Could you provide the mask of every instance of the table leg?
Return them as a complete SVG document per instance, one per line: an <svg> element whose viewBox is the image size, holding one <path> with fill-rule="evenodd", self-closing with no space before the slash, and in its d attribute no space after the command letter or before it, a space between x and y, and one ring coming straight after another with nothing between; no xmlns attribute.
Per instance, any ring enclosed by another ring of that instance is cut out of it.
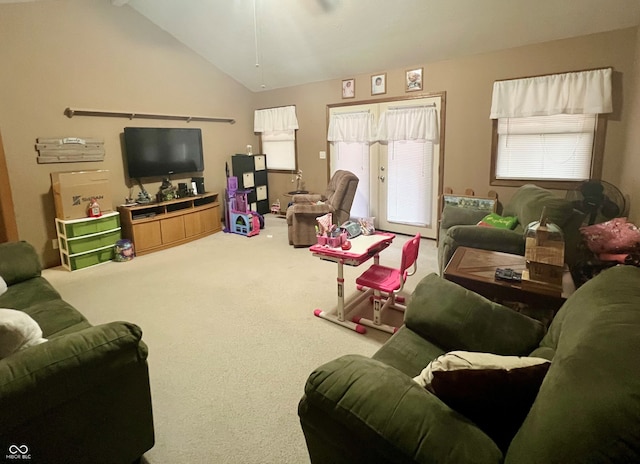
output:
<svg viewBox="0 0 640 464"><path fill-rule="evenodd" d="M335 312L328 312L318 309L314 309L314 315L338 324L362 334L366 333L366 329L363 325L350 321L345 320L344 284L344 272L342 259L338 263L337 292L337 304ZM349 303L350 308L358 304L362 299L361 295Z"/></svg>
<svg viewBox="0 0 640 464"><path fill-rule="evenodd" d="M343 267L344 265L341 259L338 263L337 291L338 296L337 311L338 320L342 322L344 319L344 272Z"/></svg>

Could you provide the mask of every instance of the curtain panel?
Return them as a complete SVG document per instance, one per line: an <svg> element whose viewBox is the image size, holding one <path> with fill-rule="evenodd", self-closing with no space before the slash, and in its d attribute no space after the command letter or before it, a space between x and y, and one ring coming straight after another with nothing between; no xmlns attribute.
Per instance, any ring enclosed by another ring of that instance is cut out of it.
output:
<svg viewBox="0 0 640 464"><path fill-rule="evenodd" d="M557 114L599 114L612 112L611 82L612 68L576 72L494 82L490 119L507 118L517 118L533 116L545 116Z"/></svg>
<svg viewBox="0 0 640 464"><path fill-rule="evenodd" d="M327 140L331 142L355 142L368 143L376 141L376 131L375 122L373 114L368 111L337 114L332 114L330 118L328 131Z"/></svg>
<svg viewBox="0 0 640 464"><path fill-rule="evenodd" d="M259 133L265 132L288 131L292 131L299 128L295 110L295 106L287 106L285 107L281 107L258 110L255 110L254 115L254 132Z"/></svg>
<svg viewBox="0 0 640 464"><path fill-rule="evenodd" d="M438 113L436 107L417 107L411 108L407 107L387 110L381 114L378 125L378 133L377 140L384 141L418 140L423 141L439 142L439 138Z"/></svg>

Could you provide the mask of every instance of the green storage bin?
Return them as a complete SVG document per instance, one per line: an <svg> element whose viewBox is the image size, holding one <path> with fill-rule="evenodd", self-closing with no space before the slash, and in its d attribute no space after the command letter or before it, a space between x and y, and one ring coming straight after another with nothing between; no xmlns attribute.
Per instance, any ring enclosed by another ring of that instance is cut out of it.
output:
<svg viewBox="0 0 640 464"><path fill-rule="evenodd" d="M70 265L71 270L77 270L112 260L114 255L114 248L112 246L107 248L79 255L69 257Z"/></svg>
<svg viewBox="0 0 640 464"><path fill-rule="evenodd" d="M121 238L120 228L111 232L98 235L93 235L86 237L68 240L69 253L74 254L81 253L111 245L115 245L115 242Z"/></svg>
<svg viewBox="0 0 640 464"><path fill-rule="evenodd" d="M93 234L106 231L120 227L120 219L118 214L112 216L99 218L92 220L86 220L75 223L75 222L64 224L66 231L66 237L69 238L77 237L89 234Z"/></svg>

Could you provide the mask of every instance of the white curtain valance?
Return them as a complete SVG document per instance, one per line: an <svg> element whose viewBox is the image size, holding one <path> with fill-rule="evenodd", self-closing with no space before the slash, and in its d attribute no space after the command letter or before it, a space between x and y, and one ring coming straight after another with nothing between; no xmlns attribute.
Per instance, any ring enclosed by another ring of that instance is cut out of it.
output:
<svg viewBox="0 0 640 464"><path fill-rule="evenodd" d="M299 128L294 106L288 106L284 107L280 107L259 110L255 110L254 115L254 132L259 133L263 132L282 131L295 130Z"/></svg>
<svg viewBox="0 0 640 464"><path fill-rule="evenodd" d="M383 141L414 140L421 140L435 142L439 142L438 110L434 107L416 107L412 108L403 108L391 109L383 112L380 117L378 125L378 140Z"/></svg>
<svg viewBox="0 0 640 464"><path fill-rule="evenodd" d="M282 131L268 131L262 135L264 141L271 141L275 142L284 141L295 141L295 130L284 130Z"/></svg>
<svg viewBox="0 0 640 464"><path fill-rule="evenodd" d="M612 112L611 82L612 68L575 72L528 78L494 82L490 119L504 118L516 118L534 116L544 116L558 114L599 114Z"/></svg>
<svg viewBox="0 0 640 464"><path fill-rule="evenodd" d="M368 111L337 114L332 114L330 118L328 131L327 140L333 142L372 142L376 140L376 133L375 122L373 114Z"/></svg>

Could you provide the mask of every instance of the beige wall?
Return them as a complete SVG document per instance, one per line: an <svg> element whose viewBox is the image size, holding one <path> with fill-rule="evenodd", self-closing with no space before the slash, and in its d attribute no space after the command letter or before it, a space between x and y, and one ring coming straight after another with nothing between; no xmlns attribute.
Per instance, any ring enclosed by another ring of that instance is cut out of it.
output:
<svg viewBox="0 0 640 464"><path fill-rule="evenodd" d="M33 244L41 254L46 266L59 264L59 257L51 242L55 236L54 207L50 186L50 172L89 169L110 169L114 206L123 202L129 192L125 177L120 138L124 126L201 127L205 153L205 183L207 190L223 193L225 182L224 164L234 152L243 152L246 144L258 142L253 133L253 94L128 7L116 7L106 0L60 0L54 1L0 5L0 62L3 70L0 74L0 128L3 137L20 238ZM106 153L105 162L49 164L37 164L36 138L60 136L97 137L104 139ZM236 118L236 125L209 122L191 123L175 121L89 117L68 118L62 114L67 107ZM152 195L156 193L159 182L144 185ZM136 197L139 189L136 185L132 194Z"/></svg>
<svg viewBox="0 0 640 464"><path fill-rule="evenodd" d="M53 201L50 186L50 172L86 169L110 169L114 205L130 194L124 172L120 135L125 126L202 127L205 147L205 180L208 191L224 192L224 165L233 153L242 153L247 144L259 146L252 129L253 108L296 104L300 127L298 134L299 161L309 191L322 191L326 185L328 165L317 153L326 149L326 105L417 95L403 92L405 68L387 70L387 94L377 97L370 96L370 74L351 76L356 78L356 99L341 100L341 79L270 91L252 93L189 50L129 7L116 8L105 0L52 0L41 2L0 5L0 61L4 69L0 76L0 120L20 238L29 241L40 251L45 266L57 265L59 256L50 243L55 236ZM491 124L488 118L493 80L606 66L613 66L616 73L616 112L610 121L605 154L604 179L620 185L629 196L640 198L637 179L640 138L625 129L640 125L640 86L632 87L640 45L635 28L434 63L416 63L413 67L424 66L425 92L447 92L444 184L460 191L471 187L480 195L492 188L489 183ZM50 136L98 137L104 139L107 157L100 163L36 164L35 139ZM84 117L68 118L62 114L66 107L228 117L236 118L237 124L172 122ZM288 200L282 194L292 189L291 174L270 174L270 200ZM508 200L514 189L498 188L502 200ZM155 193L160 181L144 185L150 193ZM632 202L632 216L640 216L640 207Z"/></svg>
<svg viewBox="0 0 640 464"><path fill-rule="evenodd" d="M424 92L445 91L447 101L444 176L444 184L459 193L470 187L480 196L492 189L496 190L504 202L514 193L512 188L497 188L489 186L491 137L491 124L489 117L492 89L495 80L600 67L613 66L615 73L614 82L616 109L609 122L605 153L603 178L619 185L624 169L622 165L627 115L632 102L630 91L633 76L636 45L636 28L631 28L612 32L516 48L498 52L434 63L416 63L414 67L424 67ZM296 104L300 127L298 138L299 162L309 189L321 192L326 184L327 161L319 159L318 152L326 149L326 105L349 101L356 102L393 97L416 96L404 92L404 75L407 68L379 71L387 73L387 94L371 98L370 89L370 74L344 77L356 77L356 99L341 100L341 80L328 81L291 88L257 93L257 107L266 107L290 104ZM273 197L291 189L290 175L270 175L270 189Z"/></svg>
<svg viewBox="0 0 640 464"><path fill-rule="evenodd" d="M626 121L628 129L626 133L624 150L623 151L621 175L619 186L625 194L636 201L630 201L629 219L637 225L640 225L640 106L640 82L637 81L640 76L640 33L636 35L635 63L634 74L635 78L625 98L625 102L628 107Z"/></svg>

